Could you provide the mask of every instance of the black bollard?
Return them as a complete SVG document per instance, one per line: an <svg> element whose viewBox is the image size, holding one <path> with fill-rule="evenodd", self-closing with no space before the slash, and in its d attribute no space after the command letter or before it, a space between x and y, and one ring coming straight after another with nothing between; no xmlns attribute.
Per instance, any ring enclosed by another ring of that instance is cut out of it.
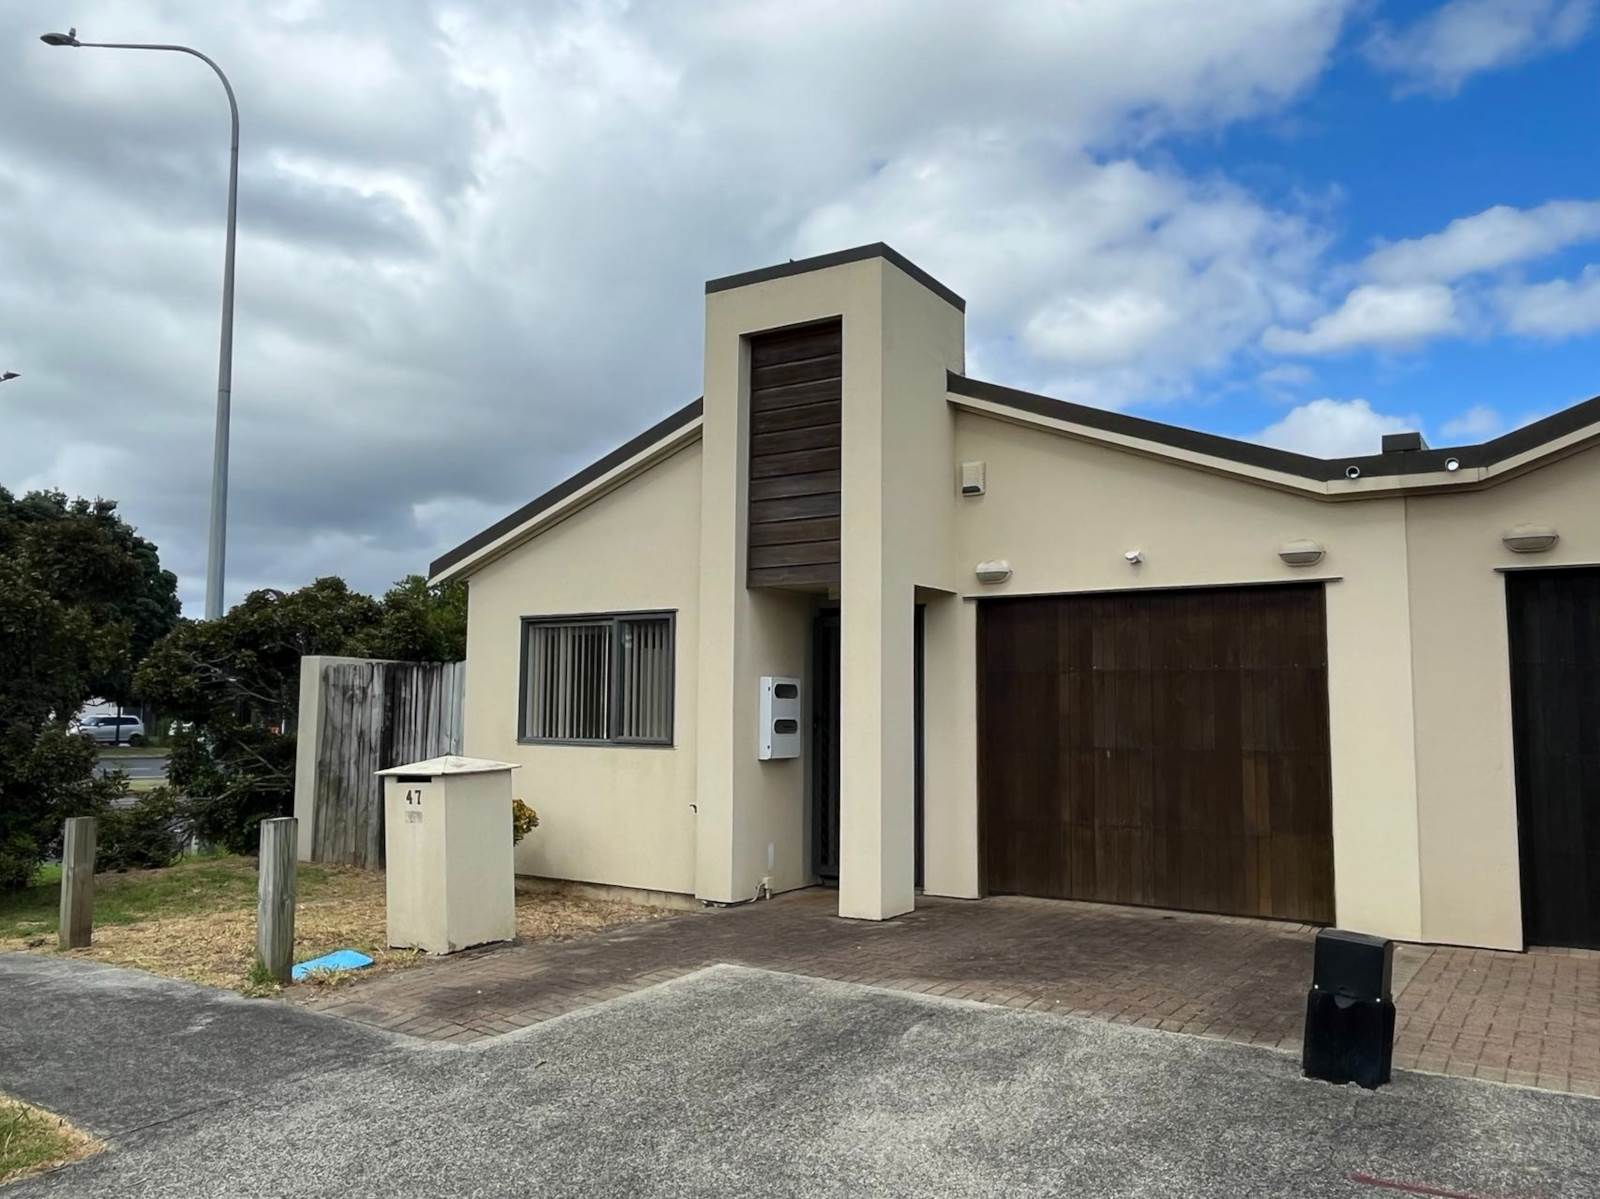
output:
<svg viewBox="0 0 1600 1199"><path fill-rule="evenodd" d="M1390 994L1393 943L1383 938L1335 929L1323 929L1316 936L1313 981L1308 997L1302 1059L1303 1074L1308 1077L1340 1084L1353 1082L1370 1090L1390 1082L1396 1011Z"/></svg>

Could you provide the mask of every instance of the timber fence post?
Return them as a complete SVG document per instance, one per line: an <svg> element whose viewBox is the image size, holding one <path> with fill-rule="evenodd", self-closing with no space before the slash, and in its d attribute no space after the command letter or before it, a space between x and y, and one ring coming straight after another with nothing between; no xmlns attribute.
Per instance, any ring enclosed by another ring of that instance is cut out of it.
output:
<svg viewBox="0 0 1600 1199"><path fill-rule="evenodd" d="M92 817L74 817L65 820L62 850L62 863L58 939L61 949L88 947L92 938L97 821Z"/></svg>
<svg viewBox="0 0 1600 1199"><path fill-rule="evenodd" d="M260 843L257 920L257 958L274 981L284 985L290 981L293 954L296 893L297 837L298 821L293 816L262 820L260 827Z"/></svg>

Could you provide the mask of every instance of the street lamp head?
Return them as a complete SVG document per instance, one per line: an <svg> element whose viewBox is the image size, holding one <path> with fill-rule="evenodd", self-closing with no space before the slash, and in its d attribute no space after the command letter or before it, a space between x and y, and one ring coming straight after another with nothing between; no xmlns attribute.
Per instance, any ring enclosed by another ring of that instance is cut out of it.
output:
<svg viewBox="0 0 1600 1199"><path fill-rule="evenodd" d="M66 34L56 33L47 33L41 36L41 41L48 45L55 46L79 46L80 44L76 36L76 31L74 26Z"/></svg>
<svg viewBox="0 0 1600 1199"><path fill-rule="evenodd" d="M17 372L9 371L0 372L0 382L6 382L20 376Z"/></svg>

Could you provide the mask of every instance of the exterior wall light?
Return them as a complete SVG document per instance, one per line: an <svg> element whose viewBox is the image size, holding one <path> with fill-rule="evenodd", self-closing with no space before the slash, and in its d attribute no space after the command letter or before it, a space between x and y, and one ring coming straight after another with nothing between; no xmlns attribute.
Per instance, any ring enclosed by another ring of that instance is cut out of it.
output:
<svg viewBox="0 0 1600 1199"><path fill-rule="evenodd" d="M1552 527L1540 525L1522 524L1507 530L1502 536L1502 542L1510 551L1518 553L1537 553L1547 551L1555 545L1559 538L1557 531Z"/></svg>
<svg viewBox="0 0 1600 1199"><path fill-rule="evenodd" d="M980 582L987 584L1001 583L1007 580L1013 573L1008 561L1002 560L991 560L978 563L975 570L976 575Z"/></svg>
<svg viewBox="0 0 1600 1199"><path fill-rule="evenodd" d="M1452 457L1445 460L1444 467L1447 472L1455 472L1459 470L1461 464L1459 458Z"/></svg>
<svg viewBox="0 0 1600 1199"><path fill-rule="evenodd" d="M1294 567L1316 565L1324 556L1324 547L1316 541L1309 539L1295 539L1285 543L1278 549L1278 555L1285 564Z"/></svg>

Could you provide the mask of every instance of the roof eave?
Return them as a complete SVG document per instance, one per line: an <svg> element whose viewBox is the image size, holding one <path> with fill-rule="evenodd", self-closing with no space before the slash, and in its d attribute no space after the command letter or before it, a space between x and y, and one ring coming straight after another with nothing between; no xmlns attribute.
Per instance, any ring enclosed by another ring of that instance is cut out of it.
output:
<svg viewBox="0 0 1600 1199"><path fill-rule="evenodd" d="M1336 458L1318 458L1003 387L948 372L947 399L959 407L1053 432L1248 480L1259 484L1333 500L1363 499L1440 490L1470 490L1488 486L1600 442L1600 396L1590 399L1485 443L1408 452Z"/></svg>

